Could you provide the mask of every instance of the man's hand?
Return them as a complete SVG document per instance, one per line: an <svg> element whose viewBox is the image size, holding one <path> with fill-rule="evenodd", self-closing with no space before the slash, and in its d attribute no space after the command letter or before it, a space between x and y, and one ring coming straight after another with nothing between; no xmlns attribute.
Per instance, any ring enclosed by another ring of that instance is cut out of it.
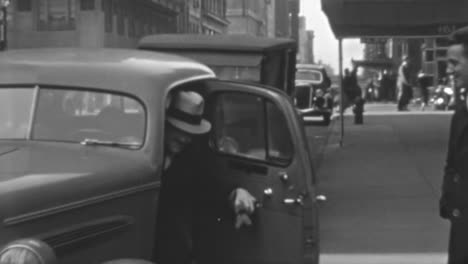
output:
<svg viewBox="0 0 468 264"><path fill-rule="evenodd" d="M242 213L244 214L238 214L236 215L235 226L236 229L240 229L241 227L245 225L246 226L250 226L252 225L252 221L249 216L249 215Z"/></svg>
<svg viewBox="0 0 468 264"><path fill-rule="evenodd" d="M250 226L252 222L249 216L251 214L255 211L255 207L256 199L246 190L241 188L237 188L232 192L230 196L235 214L236 214L236 221L235 225L236 229L240 229L243 225Z"/></svg>

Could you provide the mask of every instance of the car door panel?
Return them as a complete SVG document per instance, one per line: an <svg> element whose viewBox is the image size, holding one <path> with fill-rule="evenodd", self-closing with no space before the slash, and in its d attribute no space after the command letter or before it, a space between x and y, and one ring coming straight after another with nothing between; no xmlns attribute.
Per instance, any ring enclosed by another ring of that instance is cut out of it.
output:
<svg viewBox="0 0 468 264"><path fill-rule="evenodd" d="M221 157L213 162L227 165L229 166L217 166L215 170L219 175L223 175L223 179L228 180L238 186L244 187L258 199L261 205L251 218L253 222L252 226L242 228L238 230L234 228L235 222L235 216L228 212L217 215L216 219L202 221L206 229L214 229L214 231L203 233L213 235L208 239L211 246L207 247L202 257L204 263L225 263L299 263L297 258L293 262L291 256L302 257L302 250L301 246L302 238L300 234L302 225L302 211L299 204L285 205L282 201L283 197L294 197L295 191L291 190L277 177L271 177L275 172L266 175L244 171L234 170ZM273 190L273 194L267 197L264 193L267 188Z"/></svg>
<svg viewBox="0 0 468 264"><path fill-rule="evenodd" d="M199 263L229 263L236 264L259 263L304 263L304 213L302 200L309 194L304 186L301 153L296 151L297 147L293 145L292 132L278 96L266 90L255 86L236 83L214 81L207 84L209 88L208 97L208 115L213 124L212 147L214 152L211 172L222 181L234 186L245 188L257 198L259 206L252 216L252 226L235 229L235 216L231 210L220 210L200 221L201 236L197 246ZM285 133L277 136L276 142L271 135L282 129L266 129L274 122L285 125ZM225 133L233 138L226 140L232 143L228 146L220 145L216 133ZM214 107L223 94L234 95L221 103L222 109ZM236 116L245 119L241 123L225 114L230 111L238 111ZM262 121L265 129L264 135L254 132L256 126L261 127ZM265 140L265 156L259 145L261 140ZM289 142L293 150L290 154L288 148L284 146L284 142ZM225 119L221 121L214 117L222 112ZM269 113L274 113L280 119L276 120L273 114L268 118ZM257 114L264 108L265 116ZM252 105L242 104L250 100ZM236 94L241 97L235 99ZM241 103L235 105L236 100Z"/></svg>

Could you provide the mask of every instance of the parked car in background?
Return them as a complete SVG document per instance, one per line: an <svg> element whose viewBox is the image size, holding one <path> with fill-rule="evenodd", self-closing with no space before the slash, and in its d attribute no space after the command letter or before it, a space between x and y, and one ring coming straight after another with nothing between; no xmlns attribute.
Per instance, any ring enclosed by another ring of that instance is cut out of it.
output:
<svg viewBox="0 0 468 264"><path fill-rule="evenodd" d="M0 241L0 259L10 258L11 263L31 263L23 260L42 258L41 264L57 263L66 264L99 263L116 259L127 259L126 263L139 263L143 260L151 260L155 241L155 224L163 169L165 110L173 93L182 90L194 90L206 98L206 117L214 127L201 146L200 155L212 156L213 172L221 180L243 186L257 198L261 205L253 216L253 227L236 231L233 216L212 207L199 234L214 234L209 237L200 237L197 254L199 263L227 263L236 264L259 263L318 263L319 245L317 199L315 188L316 181L304 129L288 96L281 90L251 83L223 81L216 78L214 72L204 65L187 58L157 52L111 49L30 49L5 51L0 54L0 189L1 232Z"/></svg>
<svg viewBox="0 0 468 264"><path fill-rule="evenodd" d="M297 69L295 77L295 85L294 98L296 106L304 117L313 116L319 116L323 118L323 122L326 126L330 123L330 119L333 112L334 101L331 89L331 81L324 67L320 65L310 64L298 64L296 67Z"/></svg>

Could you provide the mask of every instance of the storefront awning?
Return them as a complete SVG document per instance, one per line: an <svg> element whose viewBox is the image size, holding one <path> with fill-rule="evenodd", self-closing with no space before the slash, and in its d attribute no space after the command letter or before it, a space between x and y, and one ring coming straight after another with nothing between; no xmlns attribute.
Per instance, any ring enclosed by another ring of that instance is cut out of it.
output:
<svg viewBox="0 0 468 264"><path fill-rule="evenodd" d="M338 38L379 37L412 37L435 36L444 36L456 29L468 25L468 16L465 14L468 9L468 1L464 0L322 0L322 9L328 18L334 34Z"/></svg>

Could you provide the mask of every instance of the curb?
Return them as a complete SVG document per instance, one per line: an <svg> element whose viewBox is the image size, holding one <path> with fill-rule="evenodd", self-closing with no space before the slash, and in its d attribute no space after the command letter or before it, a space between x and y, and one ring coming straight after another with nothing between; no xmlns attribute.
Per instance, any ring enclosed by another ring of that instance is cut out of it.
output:
<svg viewBox="0 0 468 264"><path fill-rule="evenodd" d="M331 135L332 134L337 120L339 120L339 115L334 113L333 113L330 119L330 123L328 126L324 141L323 146L317 154L317 157L315 167L317 173L319 173L320 168L324 157L325 152L329 144L329 142Z"/></svg>

